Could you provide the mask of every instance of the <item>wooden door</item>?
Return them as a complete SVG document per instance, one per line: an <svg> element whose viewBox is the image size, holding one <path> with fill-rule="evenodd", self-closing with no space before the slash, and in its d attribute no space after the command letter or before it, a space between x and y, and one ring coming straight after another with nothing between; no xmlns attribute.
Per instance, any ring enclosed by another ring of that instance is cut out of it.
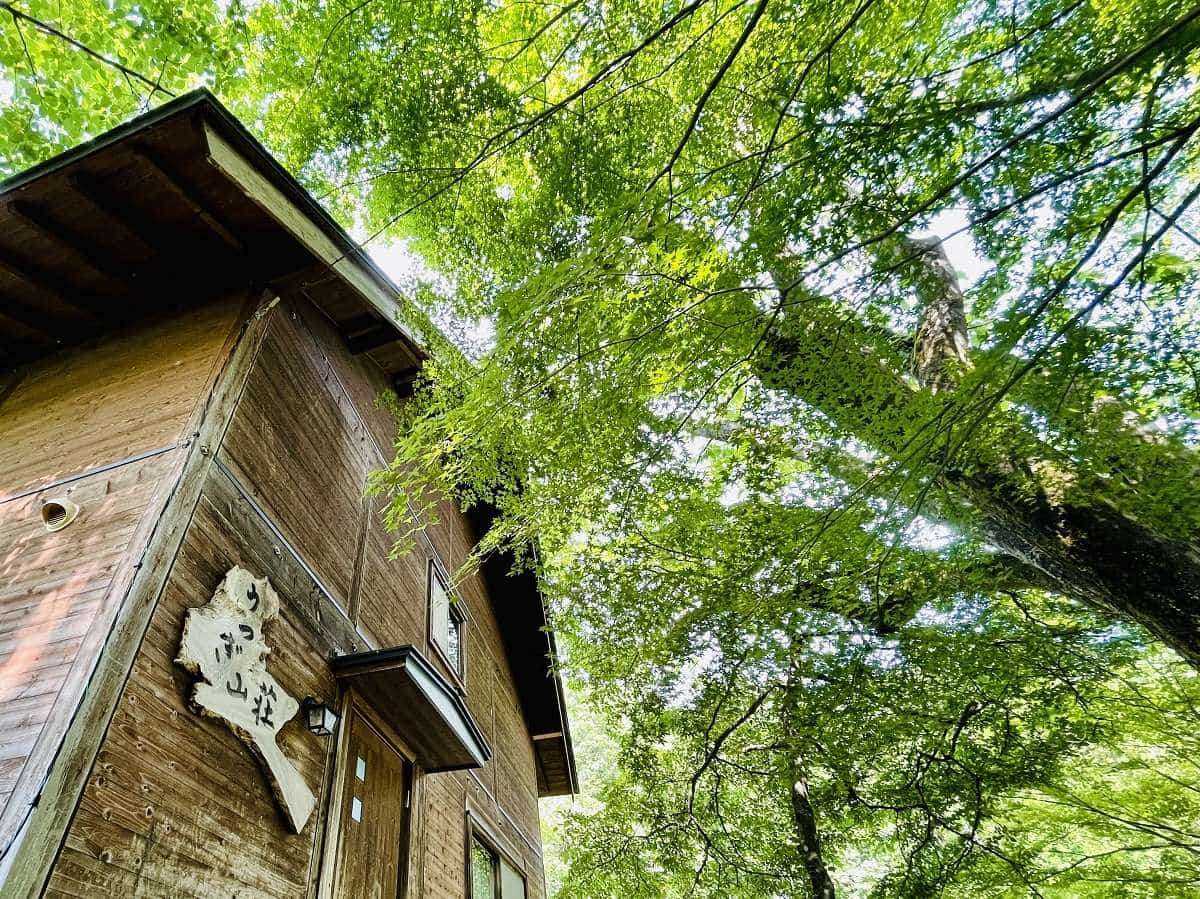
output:
<svg viewBox="0 0 1200 899"><path fill-rule="evenodd" d="M348 717L349 734L346 755L341 766L341 803L333 896L337 899L398 899L400 892L408 773L404 759L361 715L352 712Z"/></svg>

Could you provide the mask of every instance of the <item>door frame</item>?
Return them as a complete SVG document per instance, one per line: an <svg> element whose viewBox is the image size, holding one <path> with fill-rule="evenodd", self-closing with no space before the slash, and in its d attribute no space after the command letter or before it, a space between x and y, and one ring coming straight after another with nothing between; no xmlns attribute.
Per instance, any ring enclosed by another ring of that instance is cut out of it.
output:
<svg viewBox="0 0 1200 899"><path fill-rule="evenodd" d="M324 823L317 894L320 899L333 899L347 767L353 762L349 759L350 723L354 716L361 717L380 739L402 759L406 770L406 789L398 870L399 880L397 892L398 899L417 899L420 893L421 867L420 860L423 830L421 812L421 780L423 772L415 761L415 754L400 736L359 693L352 688L344 691L339 703L339 719L336 733L331 782L328 799L328 812Z"/></svg>

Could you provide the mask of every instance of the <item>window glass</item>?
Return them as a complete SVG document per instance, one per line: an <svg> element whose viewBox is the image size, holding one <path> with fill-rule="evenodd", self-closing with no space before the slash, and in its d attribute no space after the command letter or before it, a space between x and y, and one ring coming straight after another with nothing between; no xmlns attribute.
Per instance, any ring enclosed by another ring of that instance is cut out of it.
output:
<svg viewBox="0 0 1200 899"><path fill-rule="evenodd" d="M452 609L450 619L446 644L445 648L447 656L455 670L461 675L463 671L463 667L461 655L462 650L461 643L461 619L456 615L456 610Z"/></svg>
<svg viewBox="0 0 1200 899"><path fill-rule="evenodd" d="M477 838L471 840L471 888L470 899L526 899L526 883L521 873Z"/></svg>
<svg viewBox="0 0 1200 899"><path fill-rule="evenodd" d="M431 637L443 650L447 650L449 642L450 619L450 603L449 594L441 578L435 571L431 571L430 604L430 621Z"/></svg>
<svg viewBox="0 0 1200 899"><path fill-rule="evenodd" d="M453 669L461 678L464 674L463 643L462 636L464 617L463 612L453 601L449 591L437 570L431 567L430 602L430 621L431 639L437 645L451 665Z"/></svg>
<svg viewBox="0 0 1200 899"><path fill-rule="evenodd" d="M472 840L471 863L471 899L497 899L496 895L495 858L491 851L477 840Z"/></svg>
<svg viewBox="0 0 1200 899"><path fill-rule="evenodd" d="M518 871L508 864L506 860L500 859L501 899L526 899L525 880Z"/></svg>

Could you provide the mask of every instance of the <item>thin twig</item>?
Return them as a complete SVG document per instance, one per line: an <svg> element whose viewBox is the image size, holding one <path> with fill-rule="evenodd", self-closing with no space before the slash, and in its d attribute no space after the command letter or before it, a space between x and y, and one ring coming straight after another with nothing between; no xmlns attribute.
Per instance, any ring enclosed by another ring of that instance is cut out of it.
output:
<svg viewBox="0 0 1200 899"><path fill-rule="evenodd" d="M8 0L0 0L0 8L11 14L15 20L26 21L38 30L65 42L98 61L113 68L127 76L136 79L151 89L151 93L160 92L170 97L177 96L150 78L126 66L119 61L97 51L49 23L28 14L18 9Z"/></svg>

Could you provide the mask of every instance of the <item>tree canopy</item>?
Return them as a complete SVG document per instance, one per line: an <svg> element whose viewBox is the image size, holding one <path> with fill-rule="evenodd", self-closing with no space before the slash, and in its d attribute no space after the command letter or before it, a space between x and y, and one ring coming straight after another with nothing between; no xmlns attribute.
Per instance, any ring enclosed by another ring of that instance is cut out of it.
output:
<svg viewBox="0 0 1200 899"><path fill-rule="evenodd" d="M1006 895L1176 896L1200 888L1196 668L1200 663L1200 318L1198 257L1200 8L1161 0L869 0L809 5L783 0L493 2L57 3L3 4L3 165L17 169L185 85L211 84L332 210L374 242L402 240L438 276L413 285L413 310L479 340L441 343L413 397L402 403L396 462L377 479L397 511L445 493L502 510L480 553L508 547L542 572L571 675L617 734L619 763L596 806L567 819L563 896Z"/></svg>

